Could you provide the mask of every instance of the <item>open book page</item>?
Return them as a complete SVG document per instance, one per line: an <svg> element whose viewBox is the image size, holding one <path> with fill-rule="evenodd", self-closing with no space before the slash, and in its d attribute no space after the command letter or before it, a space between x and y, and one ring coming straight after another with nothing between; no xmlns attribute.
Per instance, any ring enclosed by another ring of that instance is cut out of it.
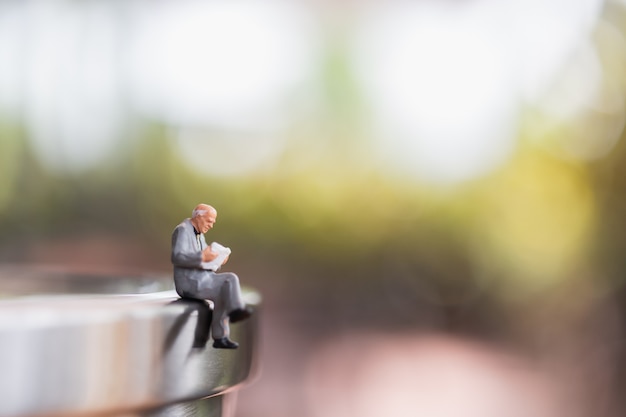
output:
<svg viewBox="0 0 626 417"><path fill-rule="evenodd" d="M218 256L213 260L209 262L202 262L202 268L209 270L216 271L220 268L227 256L231 254L230 248L224 246L216 242L212 242L210 246L212 251L218 253Z"/></svg>

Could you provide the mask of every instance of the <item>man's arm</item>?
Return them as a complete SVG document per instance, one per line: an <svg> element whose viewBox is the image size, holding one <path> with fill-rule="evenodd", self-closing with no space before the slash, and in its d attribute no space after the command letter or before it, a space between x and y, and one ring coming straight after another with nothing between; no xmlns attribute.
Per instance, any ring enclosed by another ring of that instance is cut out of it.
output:
<svg viewBox="0 0 626 417"><path fill-rule="evenodd" d="M194 238L189 236L182 227L177 227L174 231L172 237L172 249L171 260L173 265L178 266L192 268L200 268L205 256L210 257L212 252L211 253L210 247L201 252L194 244ZM214 259L216 255L211 258Z"/></svg>

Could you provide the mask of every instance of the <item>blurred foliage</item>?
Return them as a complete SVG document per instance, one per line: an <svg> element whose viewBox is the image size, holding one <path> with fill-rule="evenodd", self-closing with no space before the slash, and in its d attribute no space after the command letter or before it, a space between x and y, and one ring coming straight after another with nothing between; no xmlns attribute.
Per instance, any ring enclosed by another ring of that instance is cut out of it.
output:
<svg viewBox="0 0 626 417"><path fill-rule="evenodd" d="M272 284L301 294L303 302L324 303L327 309L338 308L349 293L354 303L369 303L374 299L399 314L414 318L435 313L421 310L425 304L461 307L540 293L580 278L604 284L622 285L626 244L626 146L620 129L618 145L607 156L584 163L558 151L559 145L582 133L593 143L593 135L605 126L601 111L591 111L573 122L554 122L540 132L544 141L537 141L536 119L529 116L519 128L518 149L507 163L481 178L458 185L437 187L400 174L379 162L367 136L368 113L347 65L346 52L340 34L329 36L315 84L317 101L310 110L293 105L284 149L273 163L249 174L229 177L201 173L187 163L176 145L176 125L136 116L114 155L96 167L76 174L50 171L35 158L28 132L19 118L0 120L0 260L37 262L36 256L15 249L16 241L25 248L42 242L53 247L59 239L84 236L105 236L137 240L151 252L156 266L168 265L171 230L201 201L216 206L220 218L210 238L231 245L237 254L230 263L246 271L264 270L263 279L248 275L245 280L262 286ZM624 93L625 48L616 56L613 48L599 53L607 69L604 89ZM594 36L620 43L613 28L601 27ZM207 155L207 164L223 155ZM582 131L578 121L589 118Z"/></svg>

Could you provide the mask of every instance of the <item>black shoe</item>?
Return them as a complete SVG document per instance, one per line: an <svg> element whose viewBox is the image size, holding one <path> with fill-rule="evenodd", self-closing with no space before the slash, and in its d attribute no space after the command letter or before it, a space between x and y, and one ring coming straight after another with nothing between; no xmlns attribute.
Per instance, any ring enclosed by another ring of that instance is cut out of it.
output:
<svg viewBox="0 0 626 417"><path fill-rule="evenodd" d="M239 345L238 344L238 343L231 341L228 337L224 337L219 339L215 339L213 345L214 348L223 349L237 349Z"/></svg>
<svg viewBox="0 0 626 417"><path fill-rule="evenodd" d="M245 309L236 309L230 312L229 314L229 318L231 323L235 323L241 321L242 321L248 318L252 315L252 310L248 307L243 308Z"/></svg>

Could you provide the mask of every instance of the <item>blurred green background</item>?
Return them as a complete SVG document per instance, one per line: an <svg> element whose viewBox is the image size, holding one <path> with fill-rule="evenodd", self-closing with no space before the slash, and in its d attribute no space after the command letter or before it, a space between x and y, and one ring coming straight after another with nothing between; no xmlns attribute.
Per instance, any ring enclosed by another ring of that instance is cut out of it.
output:
<svg viewBox="0 0 626 417"><path fill-rule="evenodd" d="M0 261L6 264L41 264L98 274L169 274L170 231L201 201L216 206L220 217L208 237L234 249L227 268L264 294L268 320L266 355L283 352L274 344L297 337L307 348L292 354L303 362L316 343L359 329L444 332L515 347L534 357L596 358L608 367L597 368L589 358L589 374L602 374L604 400L589 400L596 416L623 409L618 393L623 386L622 318L626 261L626 144L624 140L626 77L626 3L618 0L537 1L394 2L252 1L0 1ZM290 395L281 407L247 405L244 393L240 415L308 415L299 395ZM298 371L280 376L266 366L264 386L293 388ZM262 401L251 393L248 404Z"/></svg>

